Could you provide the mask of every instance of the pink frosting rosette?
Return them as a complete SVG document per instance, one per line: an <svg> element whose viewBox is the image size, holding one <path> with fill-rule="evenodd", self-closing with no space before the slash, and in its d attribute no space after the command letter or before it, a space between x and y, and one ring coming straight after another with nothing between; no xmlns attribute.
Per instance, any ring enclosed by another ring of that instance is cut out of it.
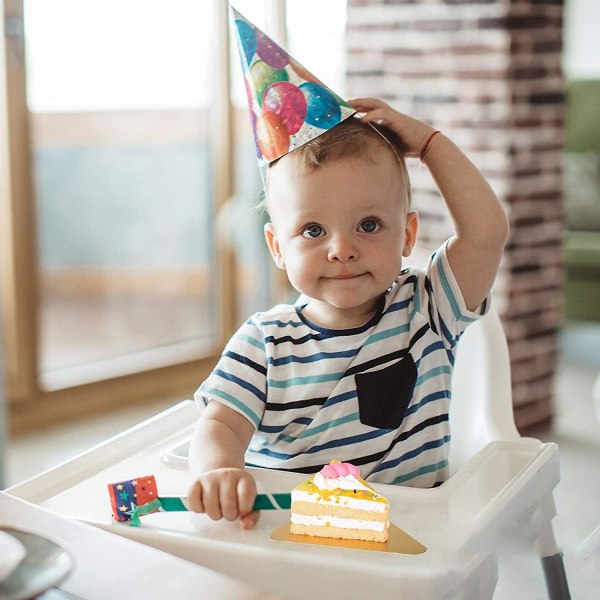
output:
<svg viewBox="0 0 600 600"><path fill-rule="evenodd" d="M336 478L343 477L350 475L356 478L360 478L360 471L358 467L350 463L335 462L333 461L324 467L320 472L321 475L326 478Z"/></svg>

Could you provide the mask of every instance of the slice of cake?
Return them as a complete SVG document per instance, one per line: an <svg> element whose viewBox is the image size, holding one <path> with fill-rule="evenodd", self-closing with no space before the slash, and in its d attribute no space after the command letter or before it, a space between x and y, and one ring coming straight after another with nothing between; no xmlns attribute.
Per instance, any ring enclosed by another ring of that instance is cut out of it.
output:
<svg viewBox="0 0 600 600"><path fill-rule="evenodd" d="M360 477L359 469L354 465L331 460L331 463L292 490L291 495L291 533L295 534L368 541L385 542L388 538L389 516L389 502Z"/></svg>

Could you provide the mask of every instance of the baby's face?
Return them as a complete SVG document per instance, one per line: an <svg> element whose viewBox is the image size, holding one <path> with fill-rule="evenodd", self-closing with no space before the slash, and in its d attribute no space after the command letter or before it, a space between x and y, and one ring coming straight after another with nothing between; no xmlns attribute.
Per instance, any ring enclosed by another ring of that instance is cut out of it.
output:
<svg viewBox="0 0 600 600"><path fill-rule="evenodd" d="M406 184L392 156L382 154L377 164L359 157L349 157L332 161L311 172L305 172L292 160L282 160L270 170L268 185L268 202L271 219L265 230L268 245L277 266L285 270L294 288L319 302L335 308L367 313L375 308L379 299L397 277L401 269L402 257L410 253L416 237L416 213L407 211Z"/></svg>

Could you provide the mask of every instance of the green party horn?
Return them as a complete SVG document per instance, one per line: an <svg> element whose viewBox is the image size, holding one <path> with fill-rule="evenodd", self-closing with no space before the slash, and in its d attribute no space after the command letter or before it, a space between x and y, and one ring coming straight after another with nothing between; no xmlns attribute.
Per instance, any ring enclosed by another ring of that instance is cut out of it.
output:
<svg viewBox="0 0 600 600"><path fill-rule="evenodd" d="M108 488L115 521L126 523L134 527L140 527L140 517L155 512L177 512L190 511L185 497L159 497L154 475L150 475L133 480L129 480L108 484ZM274 493L272 494L257 494L252 510L270 510L289 509L291 505L291 493Z"/></svg>

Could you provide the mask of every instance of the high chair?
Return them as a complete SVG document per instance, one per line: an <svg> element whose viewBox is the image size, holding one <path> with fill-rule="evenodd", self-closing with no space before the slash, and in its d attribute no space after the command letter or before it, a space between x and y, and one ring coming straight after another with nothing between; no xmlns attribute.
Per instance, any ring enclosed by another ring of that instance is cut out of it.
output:
<svg viewBox="0 0 600 600"><path fill-rule="evenodd" d="M593 569L600 570L600 524L598 524L580 544L576 551L576 568L581 569L586 567ZM592 389L592 398L594 402L597 421L600 425L600 373L596 379Z"/></svg>
<svg viewBox="0 0 600 600"><path fill-rule="evenodd" d="M570 596L562 554L556 543L551 522L556 513L552 490L559 481L558 447L553 443L543 443L536 439L521 437L515 426L512 401L510 362L506 339L498 313L493 304L488 314L467 328L458 345L452 380L452 397L450 415L450 424L452 438L449 461L451 476L440 488L448 490L461 486L466 472L476 467L481 477L480 484L482 488L496 478L503 479L503 488L494 498L483 492L475 519L482 517L490 520L485 545L492 547L498 535L525 535L540 556L549 598L553 600L566 600ZM406 263L423 268L431 253L416 248ZM495 454L494 464L500 469L486 470L493 464L469 463L469 461L478 455ZM526 463L521 463L524 451L528 456ZM515 461L520 465L515 469Z"/></svg>
<svg viewBox="0 0 600 600"><path fill-rule="evenodd" d="M451 478L433 490L378 484L378 491L390 500L390 521L420 543L426 550L420 553L396 553L276 541L271 538L272 532L289 522L289 509L266 510L253 530L241 531L237 523L213 522L205 516L186 513L156 513L147 516L139 529L112 523L106 484L154 473L161 496L183 496L188 489L187 448L199 412L192 400L183 402L59 466L8 489L11 494L179 556L289 599L303 599L314 590L332 599L366 597L436 600L491 600L496 586L498 544L504 540L525 536L541 558L550 600L565 600L570 597L561 554L554 538L551 522L556 513L552 493L560 478L557 444L521 437L514 426L508 349L500 321L493 304L488 314L468 327L459 344L454 373L450 420L452 439L450 457ZM252 468L259 493L288 492L307 477L302 474ZM423 266L430 254L416 251L411 257L412 264Z"/></svg>

